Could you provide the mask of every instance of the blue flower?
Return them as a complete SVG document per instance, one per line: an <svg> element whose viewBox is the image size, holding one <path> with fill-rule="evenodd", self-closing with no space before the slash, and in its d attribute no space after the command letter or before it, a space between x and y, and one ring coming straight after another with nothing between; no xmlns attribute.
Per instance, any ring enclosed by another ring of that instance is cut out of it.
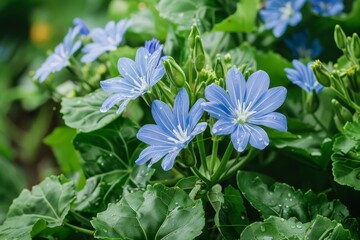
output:
<svg viewBox="0 0 360 240"><path fill-rule="evenodd" d="M285 31L288 25L295 26L301 21L302 17L300 10L304 4L306 0L269 0L265 2L265 9L260 11L260 16L265 23L265 29L272 29L273 33L276 37L280 37Z"/></svg>
<svg viewBox="0 0 360 240"><path fill-rule="evenodd" d="M75 18L73 21L74 27L79 26L80 30L79 34L82 35L87 36L90 32L89 28L88 27L83 20L79 18Z"/></svg>
<svg viewBox="0 0 360 240"><path fill-rule="evenodd" d="M145 42L145 46L144 46L149 52L151 54L156 51L156 50L162 46L160 43L160 41L154 38L152 40L146 41Z"/></svg>
<svg viewBox="0 0 360 240"><path fill-rule="evenodd" d="M57 46L54 51L45 61L36 72L34 78L35 79L39 78L39 82L43 82L47 78L50 73L58 72L59 71L70 64L69 59L81 46L81 41L79 40L74 43L75 38L78 36L80 29L78 26L73 29L69 29L62 43Z"/></svg>
<svg viewBox="0 0 360 240"><path fill-rule="evenodd" d="M205 101L199 98L189 112L189 97L185 89L183 87L175 98L173 111L168 105L161 101L155 100L152 104L152 114L156 124L148 124L140 128L136 138L150 145L141 152L136 162L137 164L141 165L150 160L149 167L163 158L161 165L165 171L170 170L173 166L176 157L182 149L186 147L191 140L198 134L204 131L208 125L205 122L197 123L203 114L203 110L201 104Z"/></svg>
<svg viewBox="0 0 360 240"><path fill-rule="evenodd" d="M88 44L84 46L83 50L86 54L82 57L81 62L91 62L98 58L99 56L108 51L112 51L116 50L118 45L120 44L127 29L129 27L130 21L126 20L122 20L117 23L113 21L106 24L105 29L99 28L95 28L91 30L90 35L94 42Z"/></svg>
<svg viewBox="0 0 360 240"><path fill-rule="evenodd" d="M319 40L320 39L316 39L311 42L309 40L308 35L309 35L308 31L304 30L296 32L290 37L292 38L284 39L285 44L289 47L292 52L293 55L295 59L302 58L311 57L311 59L314 59L319 56L323 49Z"/></svg>
<svg viewBox="0 0 360 240"><path fill-rule="evenodd" d="M306 65L301 62L297 60L293 60L292 63L295 69L290 68L286 68L284 69L290 81L297 85L303 89L308 92L310 92L314 89L317 93L320 92L323 88L323 86L318 82L317 81L315 76L311 68L312 63L314 62L310 62Z"/></svg>
<svg viewBox="0 0 360 240"><path fill-rule="evenodd" d="M269 139L267 134L262 128L256 125L261 125L283 131L287 131L287 123L286 118L282 113L273 112L282 105L286 96L286 88L282 87L277 87L269 89L269 85L270 81L267 73L260 70L252 74L246 83L241 72L235 68L231 68L227 73L226 80L226 84L227 92L219 86L214 84L209 85L205 90L205 96L209 102L204 103L204 109L214 118L219 119L212 128L212 132L217 135L231 134L231 140L235 149L240 152L244 150L249 142L251 146L260 149L264 149L269 143Z"/></svg>
<svg viewBox="0 0 360 240"><path fill-rule="evenodd" d="M151 89L153 85L157 83L162 78L165 73L165 70L161 60L162 48L160 48L151 55L144 47L137 49L135 62L128 58L120 58L118 61L118 70L122 77L117 77L99 82L105 92L114 93L106 99L100 110L102 112L106 112L117 103L121 103L116 113L120 114L124 109L130 100L135 99Z"/></svg>
<svg viewBox="0 0 360 240"><path fill-rule="evenodd" d="M312 11L322 16L332 16L337 15L342 12L344 8L343 1L341 0L309 0L312 4Z"/></svg>

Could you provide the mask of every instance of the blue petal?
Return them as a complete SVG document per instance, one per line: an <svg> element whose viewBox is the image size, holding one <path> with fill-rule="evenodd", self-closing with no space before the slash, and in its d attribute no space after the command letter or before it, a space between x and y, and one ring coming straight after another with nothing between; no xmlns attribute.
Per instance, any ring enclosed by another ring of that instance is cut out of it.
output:
<svg viewBox="0 0 360 240"><path fill-rule="evenodd" d="M245 128L246 127L250 134L250 145L256 148L261 150L265 148L269 143L269 139L267 133L261 128L255 125L250 124L246 124Z"/></svg>
<svg viewBox="0 0 360 240"><path fill-rule="evenodd" d="M94 42L100 45L106 45L108 44L107 39L107 35L105 30L100 28L94 28L90 33L90 35Z"/></svg>
<svg viewBox="0 0 360 240"><path fill-rule="evenodd" d="M202 105L205 101L205 100L201 98L197 100L190 110L189 114L188 115L188 127L190 130L193 129L202 116L204 111L204 109Z"/></svg>
<svg viewBox="0 0 360 240"><path fill-rule="evenodd" d="M168 139L170 137L165 133L164 133L160 127L156 125L152 124L148 124L141 127L137 134L137 138L142 141L148 144L149 145L163 145L174 146L173 142Z"/></svg>
<svg viewBox="0 0 360 240"><path fill-rule="evenodd" d="M277 87L269 89L258 101L257 101L255 106L251 110L258 112L253 115L254 117L258 117L266 114L272 112L281 106L285 100L287 91L286 88L282 87Z"/></svg>
<svg viewBox="0 0 360 240"><path fill-rule="evenodd" d="M278 23L273 29L273 33L275 37L280 37L285 32L287 25L287 23L285 22L278 22Z"/></svg>
<svg viewBox="0 0 360 240"><path fill-rule="evenodd" d="M138 49L136 53L136 57L135 60L136 64L138 67L139 74L142 76L146 76L148 67L148 60L150 56L150 55L146 49L141 47L141 48Z"/></svg>
<svg viewBox="0 0 360 240"><path fill-rule="evenodd" d="M134 85L135 87L136 85L136 83L141 85L141 81L138 79L141 77L137 70L137 67L134 61L128 58L120 58L118 61L118 70L121 75L125 78L128 78L132 80Z"/></svg>
<svg viewBox="0 0 360 240"><path fill-rule="evenodd" d="M255 104L258 99L268 90L270 81L269 77L267 73L261 70L259 70L250 75L246 84L246 103L249 104Z"/></svg>
<svg viewBox="0 0 360 240"><path fill-rule="evenodd" d="M190 135L191 135L191 139L192 138L201 133L204 131L205 131L206 127L207 127L207 123L205 122L200 122L202 123L198 123L192 131Z"/></svg>
<svg viewBox="0 0 360 240"><path fill-rule="evenodd" d="M205 111L206 111L213 117L217 119L226 118L232 119L236 117L232 116L232 113L230 113L230 109L225 106L221 103L213 102L205 102L207 103L202 103L202 105Z"/></svg>
<svg viewBox="0 0 360 240"><path fill-rule="evenodd" d="M245 131L245 129L240 125L239 124L235 131L231 134L231 140L235 149L239 152L240 152L244 151L249 141L250 137L250 136L249 132Z"/></svg>
<svg viewBox="0 0 360 240"><path fill-rule="evenodd" d="M129 103L130 99L127 99L123 101L116 112L116 114L121 114L127 105Z"/></svg>
<svg viewBox="0 0 360 240"><path fill-rule="evenodd" d="M108 79L106 80L100 81L100 85L103 90L110 93L121 93L125 96L124 97L130 93L133 88L133 86L129 86L123 79L119 77L115 77L115 78Z"/></svg>
<svg viewBox="0 0 360 240"><path fill-rule="evenodd" d="M180 124L180 125L182 129L186 129L187 125L188 114L189 108L189 98L188 94L185 89L186 88L182 88L177 95L174 102L174 115L178 124Z"/></svg>
<svg viewBox="0 0 360 240"><path fill-rule="evenodd" d="M175 160L176 157L179 153L179 151L176 151L172 152L168 154L167 155L162 161L161 165L164 171L168 171L169 170L173 167Z"/></svg>
<svg viewBox="0 0 360 240"><path fill-rule="evenodd" d="M229 134L233 133L236 129L238 124L236 122L236 124L230 119L219 119L214 125L212 129L212 132L217 135L222 135Z"/></svg>
<svg viewBox="0 0 360 240"><path fill-rule="evenodd" d="M101 112L106 112L116 104L121 101L123 100L123 95L121 94L114 94L112 95L111 95L105 100L100 109Z"/></svg>
<svg viewBox="0 0 360 240"><path fill-rule="evenodd" d="M226 94L225 90L220 87L220 86L213 84L211 84L205 88L205 96L209 101L218 103L223 105L227 108L229 109L233 109L235 106L230 102L230 98L229 95Z"/></svg>
<svg viewBox="0 0 360 240"><path fill-rule="evenodd" d="M289 25L292 26L296 26L302 19L302 14L300 12L296 12L289 20Z"/></svg>
<svg viewBox="0 0 360 240"><path fill-rule="evenodd" d="M165 133L173 135L173 130L177 129L176 122L174 115L168 105L161 101L157 100L154 100L152 104L152 114L154 119L156 123Z"/></svg>
<svg viewBox="0 0 360 240"><path fill-rule="evenodd" d="M227 72L226 81L226 86L227 90L229 93L233 106L237 106L238 102L238 101L243 102L245 95L246 86L244 77L240 71L234 67Z"/></svg>
<svg viewBox="0 0 360 240"><path fill-rule="evenodd" d="M286 118L283 114L275 112L274 112L261 116L248 119L248 122L252 124L261 125L271 128L276 129L283 132L287 131L287 122Z"/></svg>
<svg viewBox="0 0 360 240"><path fill-rule="evenodd" d="M163 156L168 153L169 149L170 148L165 148L162 146L150 146L146 148L140 153L140 154L138 158L135 162L136 164L141 165L145 163L154 157L158 158L160 154L161 155Z"/></svg>

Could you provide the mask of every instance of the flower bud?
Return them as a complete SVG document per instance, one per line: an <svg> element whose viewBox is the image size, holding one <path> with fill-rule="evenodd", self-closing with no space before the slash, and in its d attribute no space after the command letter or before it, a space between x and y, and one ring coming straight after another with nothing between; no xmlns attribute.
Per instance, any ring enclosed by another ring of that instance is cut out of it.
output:
<svg viewBox="0 0 360 240"><path fill-rule="evenodd" d="M312 92L307 93L305 101L305 111L309 113L315 113L319 106L319 100L318 96L315 91L314 89Z"/></svg>
<svg viewBox="0 0 360 240"><path fill-rule="evenodd" d="M220 57L218 55L216 62L215 69L215 73L217 78L224 78L225 74L224 73L224 68Z"/></svg>
<svg viewBox="0 0 360 240"><path fill-rule="evenodd" d="M314 60L316 61L311 65L311 67L316 78L319 83L325 87L329 87L331 84L331 75L327 68L318 60Z"/></svg>
<svg viewBox="0 0 360 240"><path fill-rule="evenodd" d="M334 118L337 128L339 128L339 130L342 130L343 127L347 122L352 121L352 115L350 111L339 103L336 99L332 99L331 103L332 103L335 114Z"/></svg>
<svg viewBox="0 0 360 240"><path fill-rule="evenodd" d="M334 34L334 39L337 47L342 50L346 48L346 36L344 32L340 26L336 24Z"/></svg>
<svg viewBox="0 0 360 240"><path fill-rule="evenodd" d="M205 66L205 52L203 48L202 42L200 36L196 36L195 38L194 55L195 68L197 72L201 71Z"/></svg>
<svg viewBox="0 0 360 240"><path fill-rule="evenodd" d="M171 83L175 86L179 88L183 87L185 83L186 79L186 77L184 72L182 69L176 62L172 57L168 57L168 59L163 62L164 68L165 66L166 73Z"/></svg>
<svg viewBox="0 0 360 240"><path fill-rule="evenodd" d="M195 45L195 38L198 36L200 36L199 29L198 29L196 24L193 24L191 28L191 31L188 37L188 42L191 49L193 49Z"/></svg>
<svg viewBox="0 0 360 240"><path fill-rule="evenodd" d="M360 59L360 41L359 37L355 32L352 37L351 45L351 49L355 57L355 58Z"/></svg>
<svg viewBox="0 0 360 240"><path fill-rule="evenodd" d="M228 53L224 55L224 63L227 65L231 65L231 55Z"/></svg>
<svg viewBox="0 0 360 240"><path fill-rule="evenodd" d="M348 80L348 85L352 91L356 92L356 93L360 92L360 73L358 69L354 67L350 67L352 68L347 69L346 73Z"/></svg>

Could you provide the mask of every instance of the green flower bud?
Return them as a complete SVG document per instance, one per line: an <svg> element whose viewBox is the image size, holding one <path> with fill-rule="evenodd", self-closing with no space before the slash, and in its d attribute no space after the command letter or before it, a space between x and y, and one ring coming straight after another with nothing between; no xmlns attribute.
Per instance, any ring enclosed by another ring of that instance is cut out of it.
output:
<svg viewBox="0 0 360 240"><path fill-rule="evenodd" d="M195 38L198 36L200 36L199 30L196 24L193 24L191 28L191 31L188 37L188 42L191 49L193 49L195 45Z"/></svg>
<svg viewBox="0 0 360 240"><path fill-rule="evenodd" d="M347 84L349 88L353 91L357 93L360 92L360 74L359 70L355 67L350 67L352 68L347 69L346 73L348 80L348 84Z"/></svg>
<svg viewBox="0 0 360 240"><path fill-rule="evenodd" d="M305 111L309 113L315 113L319 106L319 100L318 96L314 90L312 92L308 93L307 93L305 101Z"/></svg>
<svg viewBox="0 0 360 240"><path fill-rule="evenodd" d="M344 32L340 26L336 24L334 34L334 39L337 47L342 50L346 48L346 36Z"/></svg>
<svg viewBox="0 0 360 240"><path fill-rule="evenodd" d="M340 104L336 99L332 99L331 103L332 103L335 114L334 119L337 127L340 131L344 128L343 127L347 122L352 121L352 113L345 107Z"/></svg>
<svg viewBox="0 0 360 240"><path fill-rule="evenodd" d="M351 49L355 58L360 59L360 41L359 37L355 32L352 37L351 45Z"/></svg>
<svg viewBox="0 0 360 240"><path fill-rule="evenodd" d="M224 63L227 65L231 65L231 55L228 53L224 55Z"/></svg>
<svg viewBox="0 0 360 240"><path fill-rule="evenodd" d="M171 83L175 86L179 88L183 87L185 83L186 79L186 77L184 72L182 69L171 56L168 59L163 62L164 68L165 66L166 73Z"/></svg>
<svg viewBox="0 0 360 240"><path fill-rule="evenodd" d="M223 64L220 57L217 57L217 59L215 67L215 73L217 78L224 78L225 75L224 68Z"/></svg>
<svg viewBox="0 0 360 240"><path fill-rule="evenodd" d="M325 87L330 87L331 83L331 74L325 66L319 60L315 60L311 67L316 78L319 83Z"/></svg>
<svg viewBox="0 0 360 240"><path fill-rule="evenodd" d="M205 67L205 52L203 48L202 42L200 36L196 36L195 39L194 57L195 67L196 71L199 72Z"/></svg>

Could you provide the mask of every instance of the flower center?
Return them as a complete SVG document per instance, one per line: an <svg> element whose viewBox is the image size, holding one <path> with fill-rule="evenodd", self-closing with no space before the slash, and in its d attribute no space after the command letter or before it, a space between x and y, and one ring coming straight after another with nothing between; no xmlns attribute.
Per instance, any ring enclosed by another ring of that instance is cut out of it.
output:
<svg viewBox="0 0 360 240"><path fill-rule="evenodd" d="M147 91L149 87L146 81L144 76L140 76L142 77L137 77L138 81L134 79L132 80L134 80L133 83L134 81L135 86L131 91L132 93L136 91L136 92L140 92L141 93Z"/></svg>
<svg viewBox="0 0 360 240"><path fill-rule="evenodd" d="M250 118L254 113L255 115L256 111L250 111L251 105L252 107L252 102L249 102L248 106L247 107L245 102L241 103L239 100L235 112L236 119L235 117L234 122L235 123L243 124L246 123L248 118Z"/></svg>
<svg viewBox="0 0 360 240"><path fill-rule="evenodd" d="M174 134L176 138L169 137L168 140L170 140L174 142L176 144L182 144L189 140L189 138L191 137L187 136L187 129L183 130L179 123L179 125L178 124L177 129L173 129L172 131Z"/></svg>
<svg viewBox="0 0 360 240"><path fill-rule="evenodd" d="M287 3L286 3L284 7L280 8L280 12L282 13L281 18L282 20L286 20L290 18L293 14L294 12L290 2L289 2Z"/></svg>

